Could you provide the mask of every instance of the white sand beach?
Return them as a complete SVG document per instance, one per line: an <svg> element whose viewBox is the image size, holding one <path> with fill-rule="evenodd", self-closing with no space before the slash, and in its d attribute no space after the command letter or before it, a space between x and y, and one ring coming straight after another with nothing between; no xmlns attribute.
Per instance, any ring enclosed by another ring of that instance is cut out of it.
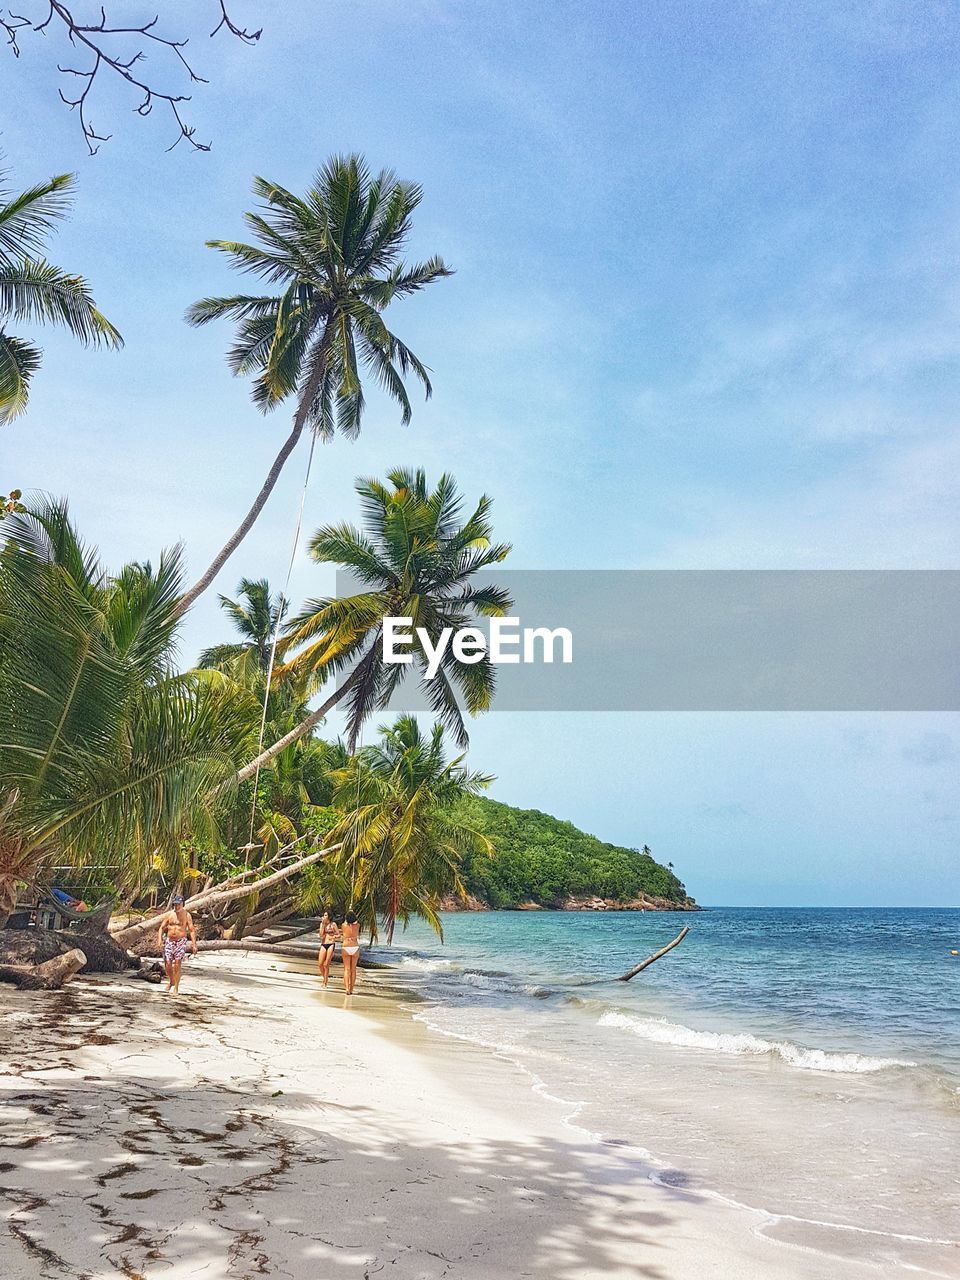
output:
<svg viewBox="0 0 960 1280"><path fill-rule="evenodd" d="M193 960L178 1001L133 978L84 978L53 994L0 991L2 1116L0 1273L4 1280L150 1278L228 1280L271 1275L299 1280L364 1280L379 1275L400 1280L643 1277L652 1280L700 1280L701 1276L809 1280L881 1276L884 1262L855 1262L791 1244L767 1217L681 1185L666 1185L632 1152L595 1142L565 1121L565 1106L532 1090L530 1076L473 1046L435 1035L411 1020L384 975L365 973L352 1001L339 990L339 966L326 994L307 965L236 953Z"/></svg>

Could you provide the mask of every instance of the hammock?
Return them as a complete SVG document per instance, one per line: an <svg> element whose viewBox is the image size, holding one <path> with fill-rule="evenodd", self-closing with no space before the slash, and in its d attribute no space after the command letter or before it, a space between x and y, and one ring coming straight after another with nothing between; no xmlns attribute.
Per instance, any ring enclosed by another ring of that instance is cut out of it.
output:
<svg viewBox="0 0 960 1280"><path fill-rule="evenodd" d="M60 915L70 922L79 924L91 930L104 930L116 903L116 899L111 896L103 899L97 904L85 911L79 911L62 902L51 889L43 889L42 894L47 903Z"/></svg>

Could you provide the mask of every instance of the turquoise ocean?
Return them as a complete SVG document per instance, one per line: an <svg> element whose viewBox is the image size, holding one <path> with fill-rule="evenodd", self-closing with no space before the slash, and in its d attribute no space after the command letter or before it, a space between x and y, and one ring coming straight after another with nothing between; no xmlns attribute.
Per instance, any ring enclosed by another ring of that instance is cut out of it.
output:
<svg viewBox="0 0 960 1280"><path fill-rule="evenodd" d="M446 914L442 944L425 926L415 925L373 956L392 964L413 1016L437 1034L456 1036L517 1064L519 1085L555 1098L568 1123L599 1140L635 1150L665 1183L743 1203L769 1214L769 1234L833 1253L861 1257L887 1268L960 1276L960 955L960 909L801 909L716 907L696 914L507 912ZM615 977L675 936L685 923L691 930L680 946L627 984Z"/></svg>

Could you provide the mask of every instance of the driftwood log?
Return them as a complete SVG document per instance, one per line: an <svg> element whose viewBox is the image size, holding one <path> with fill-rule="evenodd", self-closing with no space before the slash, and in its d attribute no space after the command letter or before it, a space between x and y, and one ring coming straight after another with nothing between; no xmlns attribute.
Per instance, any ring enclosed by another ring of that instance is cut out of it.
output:
<svg viewBox="0 0 960 1280"><path fill-rule="evenodd" d="M284 941L272 942L223 939L219 940L198 940L198 952L235 951L249 951L263 954L294 958L310 962L315 962L316 951L300 946L294 946ZM360 967L372 969L385 969L391 966L367 958L364 948L360 957ZM340 962L342 956L336 955L335 962ZM312 931L316 926L311 926Z"/></svg>
<svg viewBox="0 0 960 1280"><path fill-rule="evenodd" d="M18 988L30 990L60 988L74 976L86 963L86 957L83 951L73 948L40 963L23 965L0 964L0 981L15 984Z"/></svg>
<svg viewBox="0 0 960 1280"><path fill-rule="evenodd" d="M185 908L192 913L204 910L216 910L230 902L237 901L254 892L261 892L285 882L300 871L335 852L342 846L338 843L298 858L291 863L257 879L255 870L245 871L210 889L206 889L186 900ZM155 937L166 910L146 919L113 931L112 936L122 946L142 955L150 955L156 952Z"/></svg>
<svg viewBox="0 0 960 1280"><path fill-rule="evenodd" d="M689 926L685 926L678 935L669 943L618 977L617 980L627 982L653 963L665 955L679 944L689 931Z"/></svg>
<svg viewBox="0 0 960 1280"><path fill-rule="evenodd" d="M106 934L85 934L31 928L0 930L0 981L12 982L19 986L36 989L47 989L59 986L79 971L100 973L119 972L139 968L140 959L130 954ZM67 955L74 959L66 962Z"/></svg>

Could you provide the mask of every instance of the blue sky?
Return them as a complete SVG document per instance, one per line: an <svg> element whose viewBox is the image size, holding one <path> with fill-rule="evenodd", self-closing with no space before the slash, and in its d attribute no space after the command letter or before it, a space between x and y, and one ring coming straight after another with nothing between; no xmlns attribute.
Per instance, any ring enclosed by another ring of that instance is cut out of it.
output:
<svg viewBox="0 0 960 1280"><path fill-rule="evenodd" d="M111 562L148 557L181 538L198 573L247 507L288 427L286 413L261 418L225 367L226 326L191 332L181 320L190 301L237 285L204 239L239 237L254 172L297 189L332 151L357 150L425 186L410 256L442 252L458 274L392 312L393 325L434 370L435 398L402 430L392 409L374 398L362 439L319 450L305 524L355 517L351 479L402 463L452 471L468 494L492 493L498 535L514 543L513 568L956 568L959 559L960 185L955 161L960 112L960 15L952 5L872 3L453 4L449 2L235 4L235 18L265 28L258 48L208 38L197 1L163 6L170 27L193 31L193 58L208 79L186 110L212 153L163 152L172 135L160 111L140 122L128 97L106 86L92 119L115 137L88 160L74 117L58 101L48 45L25 38L19 65L0 49L4 102L0 143L20 185L68 168L81 174L75 215L51 248L54 261L85 273L128 343L121 354L88 354L50 333L30 413L0 436L0 483L67 493L81 528ZM475 725L472 763L498 775L495 797L569 818L606 839L651 846L705 903L958 903L957 715L490 715ZM302 449L216 588L230 594L241 574L283 581L305 456ZM184 634L184 658L224 633L212 593L194 609ZM292 582L294 599L329 589L330 581L300 556Z"/></svg>

